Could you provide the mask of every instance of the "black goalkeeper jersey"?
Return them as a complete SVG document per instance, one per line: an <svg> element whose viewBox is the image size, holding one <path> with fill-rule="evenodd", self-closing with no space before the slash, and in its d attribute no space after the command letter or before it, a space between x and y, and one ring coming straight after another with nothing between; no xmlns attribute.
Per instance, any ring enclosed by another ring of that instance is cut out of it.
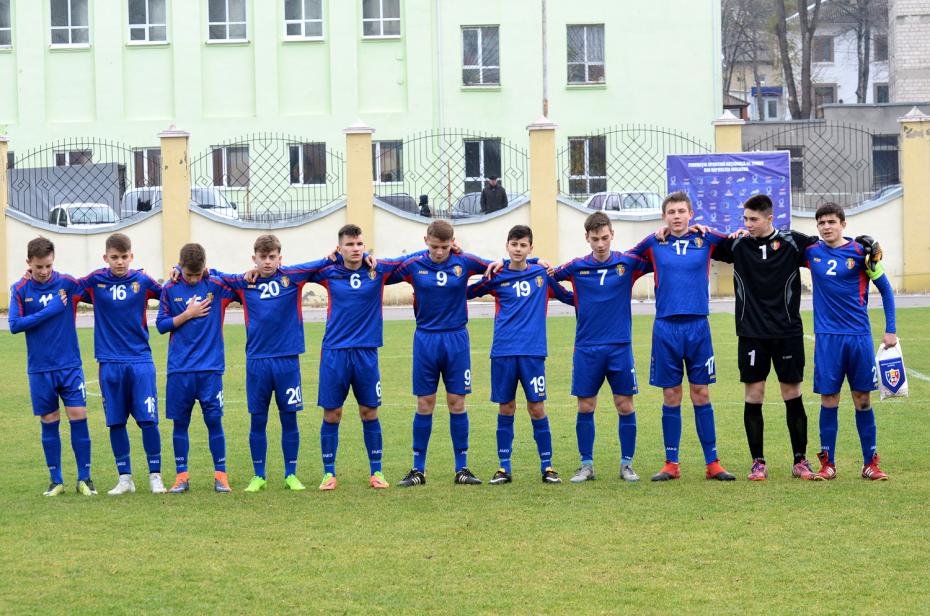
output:
<svg viewBox="0 0 930 616"><path fill-rule="evenodd" d="M734 264L735 308L736 332L738 336L757 338L781 338L803 335L803 328L800 316L800 304L801 286L799 268L804 262L806 248L818 239L795 231L776 231L764 238L756 238L749 236L726 240L718 245L712 255L713 259Z"/></svg>

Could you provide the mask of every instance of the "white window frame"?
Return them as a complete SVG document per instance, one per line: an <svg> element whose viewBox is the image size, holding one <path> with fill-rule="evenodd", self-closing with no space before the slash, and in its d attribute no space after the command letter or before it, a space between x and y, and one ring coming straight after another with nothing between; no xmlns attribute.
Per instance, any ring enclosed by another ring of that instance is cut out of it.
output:
<svg viewBox="0 0 930 616"><path fill-rule="evenodd" d="M364 18L364 8L362 8L362 25L363 23L362 36L363 39L396 39L401 37L403 33L402 21L402 17L392 18L384 18L384 4L385 0L378 0L379 14L378 18ZM364 32L364 23L379 23L379 30L382 34L372 35L366 35ZM384 24L389 21L392 22L397 21L399 33L395 34L384 34ZM401 13L401 0L398 0L398 13Z"/></svg>
<svg viewBox="0 0 930 616"><path fill-rule="evenodd" d="M225 190L242 190L248 188L251 182L251 153L248 144L225 144L227 145L211 146L211 176L212 174L213 152L217 150L222 151L221 161L222 165L221 174L221 184L217 185L215 176L211 178L213 187ZM230 148L245 148L247 155L247 180L245 185L231 185L228 173L228 161Z"/></svg>
<svg viewBox="0 0 930 616"><path fill-rule="evenodd" d="M500 71L500 29L499 25L482 25L462 26L461 30L462 34L462 55L463 53L462 65L463 77L462 82L463 86L468 87L497 86L501 86ZM484 30L492 28L497 31L498 45L498 65L485 65L483 51ZM465 52L464 46L465 42L464 38L466 30L475 30L478 34L478 64L474 65L466 65L464 56ZM478 70L479 80L477 83L466 83L464 79L464 70ZM496 82L486 82L484 78L484 70L498 70L498 78Z"/></svg>
<svg viewBox="0 0 930 616"><path fill-rule="evenodd" d="M220 21L216 22L210 21L209 10L209 0L207 0L207 42L212 44L237 43L248 42L248 0L241 0L244 6L245 12L245 21L229 21L230 13L229 6L230 2L236 0L224 0L225 4L226 21ZM230 26L242 24L245 28L245 32L242 38L231 38L229 35ZM226 38L212 38L210 32L212 26L225 26Z"/></svg>
<svg viewBox="0 0 930 616"><path fill-rule="evenodd" d="M890 103L890 84L886 82L882 82L878 83L873 83L873 97L872 104L883 104L878 102L878 96L879 88L886 88L888 94L886 103Z"/></svg>
<svg viewBox="0 0 930 616"><path fill-rule="evenodd" d="M317 0L320 5L320 19L308 19L305 15L305 11L304 0L298 0L300 4L300 8L301 18L289 20L285 18L284 21L283 40L292 41L320 41L325 40L325 4L323 0ZM320 23L321 35L306 35L306 31L305 26L307 22L316 22ZM300 25L301 35L290 35L287 33L288 25L296 25ZM285 4L288 0L284 0Z"/></svg>
<svg viewBox="0 0 930 616"><path fill-rule="evenodd" d="M762 99L763 105L763 116L764 120L775 120L779 119L779 114L778 110L779 108L778 99L773 97L767 97ZM770 106L773 102L775 106L775 114L769 114Z"/></svg>
<svg viewBox="0 0 930 616"><path fill-rule="evenodd" d="M381 141L373 141L373 180L376 185L398 185L403 183L403 141L399 140L385 140ZM381 163L381 157L382 153L381 146L386 143L399 146L398 150L400 163L400 179L389 181L383 181L380 179L382 174Z"/></svg>
<svg viewBox="0 0 930 616"><path fill-rule="evenodd" d="M7 44L0 44L0 49L9 49L13 47L12 36L12 0L10 0L7 5L7 21L11 26L4 28L0 28L0 32L8 32L10 37L10 42Z"/></svg>
<svg viewBox="0 0 930 616"><path fill-rule="evenodd" d="M298 171L299 181L295 182L291 179L289 167L288 174L289 185L297 187L301 186L305 187L318 186L322 186L327 184L327 173L326 146L325 142L303 142L299 143L290 143L288 146L288 159L290 162L290 150L296 147L298 155ZM304 145L316 145L323 146L323 162L324 166L323 173L323 180L320 182L304 182L304 166L305 162L304 151Z"/></svg>
<svg viewBox="0 0 930 616"><path fill-rule="evenodd" d="M588 137L571 137L568 139L569 143L569 171L571 168L571 146L573 142L584 142L584 175L569 175L569 194L585 194L590 195L601 191L591 191L591 183L594 180L603 180L606 188L607 182L607 177L606 172L607 168L606 157L606 137L599 137L605 140L605 175L599 175L595 176L590 174L590 148L592 139L597 137L586 136ZM571 181L585 181L585 191L571 193Z"/></svg>
<svg viewBox="0 0 930 616"><path fill-rule="evenodd" d="M500 162L501 166L501 175L503 172L503 146L501 138L489 137L487 138L471 138L463 139L463 151L464 155L463 159L464 165L464 182L478 182L480 186L478 193L483 188L487 179L487 174L485 166L485 144L488 142L498 142L498 153L501 158ZM467 176L467 151L466 144L471 142L479 144L478 151L479 176Z"/></svg>
<svg viewBox="0 0 930 616"><path fill-rule="evenodd" d="M569 62L566 55L566 83L573 86L596 85L601 85L606 84L606 31L605 24L567 24L566 29L566 43L569 28L583 28L584 58L582 62ZM602 53L604 60L600 61L589 61L588 56L588 28L599 27L605 35L601 37L604 42ZM585 69L585 81L571 81L569 77L569 67L573 65L583 65ZM591 81L589 74L591 66L602 66L602 79L599 81ZM568 53L568 46L565 51Z"/></svg>
<svg viewBox="0 0 930 616"><path fill-rule="evenodd" d="M168 29L167 25L168 17L168 0L160 0L165 6L164 10L165 18L165 23L152 23L150 20L151 11L150 4L159 0L144 0L145 10L145 23L133 23L129 21L129 3L133 0L127 0L127 44L132 45L163 45L168 44ZM165 31L165 38L162 40L151 40L151 27L163 27ZM145 39L132 40L132 31L136 29L143 29L145 33Z"/></svg>
<svg viewBox="0 0 930 616"><path fill-rule="evenodd" d="M56 0L50 0L48 5L50 9L49 18L49 23L50 47L55 48L89 48L91 44L90 30L91 32L90 10L91 0L87 0L85 4L87 15L87 26L75 26L73 25L71 0L62 0L66 2L68 13L68 26L53 26L51 23L51 4ZM55 43L53 35L54 31L68 31L68 43ZM73 42L73 34L75 30L87 30L87 42L81 42L77 43Z"/></svg>
<svg viewBox="0 0 930 616"><path fill-rule="evenodd" d="M56 167L61 167L78 166L88 164L93 164L93 150L87 149L85 150L55 150L54 153ZM78 153L82 154L86 152L88 154L87 159L88 162L82 163L72 163L70 158L72 154ZM59 155L64 157L62 165L58 163Z"/></svg>

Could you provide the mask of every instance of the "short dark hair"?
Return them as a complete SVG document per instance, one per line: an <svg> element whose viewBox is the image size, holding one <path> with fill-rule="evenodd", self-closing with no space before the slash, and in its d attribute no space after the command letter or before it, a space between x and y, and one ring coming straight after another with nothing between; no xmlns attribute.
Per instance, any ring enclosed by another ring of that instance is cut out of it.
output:
<svg viewBox="0 0 930 616"><path fill-rule="evenodd" d="M54 245L50 239L40 236L32 240L27 245L27 260L31 260L35 258L44 258L50 255L54 255L55 250Z"/></svg>
<svg viewBox="0 0 930 616"><path fill-rule="evenodd" d="M528 238L531 245L533 244L533 234L531 228L525 225L516 225L509 230L507 238L507 242L514 240L518 240Z"/></svg>
<svg viewBox="0 0 930 616"><path fill-rule="evenodd" d="M841 206L834 202L827 202L818 207L815 213L815 220L819 221L821 217L829 215L835 215L841 222L845 222L845 211Z"/></svg>
<svg viewBox="0 0 930 616"><path fill-rule="evenodd" d="M692 209L691 199L687 193L683 191L676 191L667 195L661 204L662 213L665 214L668 203L679 202L687 203L689 210Z"/></svg>
<svg viewBox="0 0 930 616"><path fill-rule="evenodd" d="M612 230L612 224L609 217L604 213L599 211L593 213L586 218L584 225L586 234L605 226Z"/></svg>
<svg viewBox="0 0 930 616"><path fill-rule="evenodd" d="M119 253L127 253L131 252L131 240L127 235L120 233L114 233L107 238L105 244L105 251L115 250Z"/></svg>
<svg viewBox="0 0 930 616"><path fill-rule="evenodd" d="M454 230L452 225L446 220L433 220L427 228L426 233L427 237L432 237L440 241L451 241L454 236Z"/></svg>
<svg viewBox="0 0 930 616"><path fill-rule="evenodd" d="M255 241L253 247L253 252L258 255L269 254L275 251L281 252L281 246L280 242L276 236L271 234L265 234L259 236Z"/></svg>
<svg viewBox="0 0 930 616"><path fill-rule="evenodd" d="M180 250L179 259L179 263L182 269L186 269L191 272L195 272L199 273L203 271L206 263L206 255L204 247L197 243L187 243Z"/></svg>
<svg viewBox="0 0 930 616"><path fill-rule="evenodd" d="M354 224L347 224L339 229L337 237L340 242L342 238L346 236L356 238L362 235L362 229L358 226Z"/></svg>
<svg viewBox="0 0 930 616"><path fill-rule="evenodd" d="M773 211L773 204L771 198L766 195L759 194L751 197L744 202L743 207L744 209L748 209L765 214L767 215Z"/></svg>

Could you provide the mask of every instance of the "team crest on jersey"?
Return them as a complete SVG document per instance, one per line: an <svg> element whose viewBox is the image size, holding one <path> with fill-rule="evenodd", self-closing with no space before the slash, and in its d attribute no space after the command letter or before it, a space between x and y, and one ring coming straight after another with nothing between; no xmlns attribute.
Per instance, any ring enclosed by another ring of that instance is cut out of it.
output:
<svg viewBox="0 0 930 616"><path fill-rule="evenodd" d="M369 270L368 276L370 280L375 280L377 276L377 272L373 270Z"/></svg>
<svg viewBox="0 0 930 616"><path fill-rule="evenodd" d="M209 292L207 295L207 299L212 301L212 300L214 296L213 292Z"/></svg>
<svg viewBox="0 0 930 616"><path fill-rule="evenodd" d="M896 368L892 368L884 372L887 383L893 388L896 387L899 382L901 377L901 373L899 369Z"/></svg>
<svg viewBox="0 0 930 616"><path fill-rule="evenodd" d="M848 258L846 261L846 265L847 269L853 269L855 266L855 262L853 258Z"/></svg>
<svg viewBox="0 0 930 616"><path fill-rule="evenodd" d="M542 288L544 284L543 278L541 275L537 276L536 275L535 281L537 285L537 287Z"/></svg>
<svg viewBox="0 0 930 616"><path fill-rule="evenodd" d="M702 238L698 237L694 239L694 243L697 248L702 248L704 241Z"/></svg>
<svg viewBox="0 0 930 616"><path fill-rule="evenodd" d="M456 277L460 277L462 274L462 267L456 264L453 268L453 272Z"/></svg>
<svg viewBox="0 0 930 616"><path fill-rule="evenodd" d="M281 281L281 285L286 288L290 285L290 281L288 277L286 276L282 276Z"/></svg>
<svg viewBox="0 0 930 616"><path fill-rule="evenodd" d="M618 275L619 276L623 276L625 273L626 269L624 265L620 264L616 266L616 271Z"/></svg>
<svg viewBox="0 0 930 616"><path fill-rule="evenodd" d="M782 243L778 240L773 240L770 245L772 250L776 251L780 248L781 244Z"/></svg>
<svg viewBox="0 0 930 616"><path fill-rule="evenodd" d="M66 298L67 294L65 290L63 289L59 289L58 293L59 297L63 299Z"/></svg>
<svg viewBox="0 0 930 616"><path fill-rule="evenodd" d="M131 290L132 288L133 293L139 293L140 289L141 288L139 283L134 281L131 285Z"/></svg>

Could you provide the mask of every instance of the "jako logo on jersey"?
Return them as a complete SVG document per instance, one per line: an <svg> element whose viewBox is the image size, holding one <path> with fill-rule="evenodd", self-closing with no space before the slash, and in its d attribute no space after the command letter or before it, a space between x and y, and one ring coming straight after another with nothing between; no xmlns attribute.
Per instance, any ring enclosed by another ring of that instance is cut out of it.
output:
<svg viewBox="0 0 930 616"><path fill-rule="evenodd" d="M694 243L697 248L701 248L702 247L704 242L702 238L699 237L694 239Z"/></svg>
<svg viewBox="0 0 930 616"><path fill-rule="evenodd" d="M426 275L429 273L425 270L418 270L418 272L416 272L420 275Z"/></svg>
<svg viewBox="0 0 930 616"><path fill-rule="evenodd" d="M289 278L287 276L283 276L281 279L281 285L286 288L289 286L290 282Z"/></svg>
<svg viewBox="0 0 930 616"><path fill-rule="evenodd" d="M131 284L131 288L134 294L139 292L141 287L140 286L138 282L134 282Z"/></svg>
<svg viewBox="0 0 930 616"><path fill-rule="evenodd" d="M180 297L176 297L175 299L174 297L174 302L182 302L186 301L184 299Z"/></svg>
<svg viewBox="0 0 930 616"><path fill-rule="evenodd" d="M377 275L376 271L372 270L369 270L368 276L370 280L375 280L377 276Z"/></svg>
<svg viewBox="0 0 930 616"><path fill-rule="evenodd" d="M590 271L588 270L583 270L578 273L581 275L589 275L590 273Z"/></svg>
<svg viewBox="0 0 930 616"><path fill-rule="evenodd" d="M461 266L457 265L453 267L453 272L456 277L460 277L462 274L462 270Z"/></svg>
<svg viewBox="0 0 930 616"><path fill-rule="evenodd" d="M537 285L537 287L541 288L543 286L544 282L542 276L538 276L534 279Z"/></svg>
<svg viewBox="0 0 930 616"><path fill-rule="evenodd" d="M97 286L99 288L106 288L106 284L102 283L98 283Z"/></svg>
<svg viewBox="0 0 930 616"><path fill-rule="evenodd" d="M846 261L846 265L847 269L852 269L855 267L855 263L854 259L850 258L849 257Z"/></svg>
<svg viewBox="0 0 930 616"><path fill-rule="evenodd" d="M625 273L626 269L624 265L622 264L618 264L620 265L617 265L616 269L618 276L623 276Z"/></svg>

